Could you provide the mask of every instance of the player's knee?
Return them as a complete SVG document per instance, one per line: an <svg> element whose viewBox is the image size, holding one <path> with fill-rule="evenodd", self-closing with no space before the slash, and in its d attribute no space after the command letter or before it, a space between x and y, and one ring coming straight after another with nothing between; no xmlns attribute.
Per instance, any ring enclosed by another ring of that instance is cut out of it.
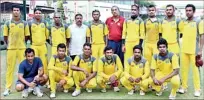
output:
<svg viewBox="0 0 204 100"><path fill-rule="evenodd" d="M120 80L120 81L122 85L126 85L128 80L127 81L125 77L122 77Z"/></svg>
<svg viewBox="0 0 204 100"><path fill-rule="evenodd" d="M22 84L17 84L16 87L17 92L19 92L23 90L25 86Z"/></svg>
<svg viewBox="0 0 204 100"><path fill-rule="evenodd" d="M52 77L54 75L55 71L53 70L49 70L48 72L50 77Z"/></svg>
<svg viewBox="0 0 204 100"><path fill-rule="evenodd" d="M98 78L97 76L97 82L98 84L102 84L103 78L99 76Z"/></svg>
<svg viewBox="0 0 204 100"><path fill-rule="evenodd" d="M173 77L172 76L171 83L173 86L179 86L180 84L180 79L178 75Z"/></svg>

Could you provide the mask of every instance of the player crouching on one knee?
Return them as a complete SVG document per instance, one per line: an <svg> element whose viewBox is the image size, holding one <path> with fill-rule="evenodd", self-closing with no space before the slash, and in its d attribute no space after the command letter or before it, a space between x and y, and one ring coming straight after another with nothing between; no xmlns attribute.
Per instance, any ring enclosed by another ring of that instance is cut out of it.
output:
<svg viewBox="0 0 204 100"><path fill-rule="evenodd" d="M19 67L18 76L18 80L16 84L16 89L18 92L22 91L22 97L28 97L28 94L32 92L34 93L32 94L39 96L37 97L41 97L43 96L43 92L41 92L40 87L40 86L45 84L47 82L48 78L43 72L43 65L41 59L37 57L35 57L35 53L33 49L29 48L28 47L25 51L25 55L26 59L23 61L21 63Z"/></svg>

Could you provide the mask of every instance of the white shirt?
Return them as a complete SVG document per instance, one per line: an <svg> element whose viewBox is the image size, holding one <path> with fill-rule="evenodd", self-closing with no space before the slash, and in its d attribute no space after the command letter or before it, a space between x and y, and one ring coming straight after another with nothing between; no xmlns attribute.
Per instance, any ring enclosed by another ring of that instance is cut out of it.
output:
<svg viewBox="0 0 204 100"><path fill-rule="evenodd" d="M83 46L86 41L86 33L88 26L87 26L83 24L82 25L81 27L80 27L75 24L73 24L68 27L70 31L70 40L69 49L70 55L79 55L83 53Z"/></svg>

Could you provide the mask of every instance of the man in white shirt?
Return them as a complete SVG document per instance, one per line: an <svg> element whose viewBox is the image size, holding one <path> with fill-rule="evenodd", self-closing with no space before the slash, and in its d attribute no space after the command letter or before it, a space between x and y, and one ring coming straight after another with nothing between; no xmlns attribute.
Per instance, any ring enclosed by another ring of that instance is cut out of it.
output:
<svg viewBox="0 0 204 100"><path fill-rule="evenodd" d="M83 24L82 25L82 21L83 17L82 14L76 14L75 17L75 22L77 22L73 24L68 27L68 34L70 35L69 38L70 36L69 41L69 53L71 58L74 59L76 55L79 55L83 53L83 45L85 42L89 42L90 40L90 31L88 27L89 26L87 26Z"/></svg>

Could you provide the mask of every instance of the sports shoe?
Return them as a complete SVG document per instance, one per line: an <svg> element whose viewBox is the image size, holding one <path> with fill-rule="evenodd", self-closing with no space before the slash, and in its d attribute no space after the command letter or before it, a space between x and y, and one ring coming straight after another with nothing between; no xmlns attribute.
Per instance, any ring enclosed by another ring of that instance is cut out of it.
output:
<svg viewBox="0 0 204 100"><path fill-rule="evenodd" d="M156 92L157 97L158 96L161 96L162 95L162 91L158 92Z"/></svg>
<svg viewBox="0 0 204 100"><path fill-rule="evenodd" d="M194 92L194 96L196 97L200 97L201 93L200 90L198 90Z"/></svg>
<svg viewBox="0 0 204 100"><path fill-rule="evenodd" d="M166 85L165 84L162 88L162 90L164 90L168 89L168 86Z"/></svg>
<svg viewBox="0 0 204 100"><path fill-rule="evenodd" d="M112 87L114 88L114 92L119 92L121 90L117 87Z"/></svg>
<svg viewBox="0 0 204 100"><path fill-rule="evenodd" d="M75 90L72 94L73 98L74 97L78 96L81 92L80 90Z"/></svg>
<svg viewBox="0 0 204 100"><path fill-rule="evenodd" d="M28 96L28 89L24 89L22 92L22 96L23 98L27 98Z"/></svg>
<svg viewBox="0 0 204 100"><path fill-rule="evenodd" d="M141 96L145 95L145 92L142 90L140 90L140 94Z"/></svg>
<svg viewBox="0 0 204 100"><path fill-rule="evenodd" d="M92 89L86 88L86 91L89 93L93 92L92 91Z"/></svg>
<svg viewBox="0 0 204 100"><path fill-rule="evenodd" d="M35 87L33 91L33 94L36 95L38 96L36 97L42 97L43 95L43 94L40 89L39 87Z"/></svg>
<svg viewBox="0 0 204 100"><path fill-rule="evenodd" d="M179 93L184 94L186 91L187 93L187 90L182 88L181 87L178 91Z"/></svg>
<svg viewBox="0 0 204 100"><path fill-rule="evenodd" d="M170 100L175 100L176 98L177 97L170 94L169 99Z"/></svg>
<svg viewBox="0 0 204 100"><path fill-rule="evenodd" d="M64 89L63 91L64 93L68 93L70 91L68 89Z"/></svg>
<svg viewBox="0 0 204 100"><path fill-rule="evenodd" d="M133 95L134 94L134 90L133 89L128 92L129 95Z"/></svg>
<svg viewBox="0 0 204 100"><path fill-rule="evenodd" d="M31 93L33 90L33 88L29 87L28 89L28 93Z"/></svg>
<svg viewBox="0 0 204 100"><path fill-rule="evenodd" d="M107 92L106 89L107 88L105 88L100 91L103 93Z"/></svg>
<svg viewBox="0 0 204 100"><path fill-rule="evenodd" d="M5 89L4 93L3 94L4 96L8 96L10 94L10 90L9 89Z"/></svg>
<svg viewBox="0 0 204 100"><path fill-rule="evenodd" d="M50 96L50 98L55 98L56 97L55 93L51 93Z"/></svg>

